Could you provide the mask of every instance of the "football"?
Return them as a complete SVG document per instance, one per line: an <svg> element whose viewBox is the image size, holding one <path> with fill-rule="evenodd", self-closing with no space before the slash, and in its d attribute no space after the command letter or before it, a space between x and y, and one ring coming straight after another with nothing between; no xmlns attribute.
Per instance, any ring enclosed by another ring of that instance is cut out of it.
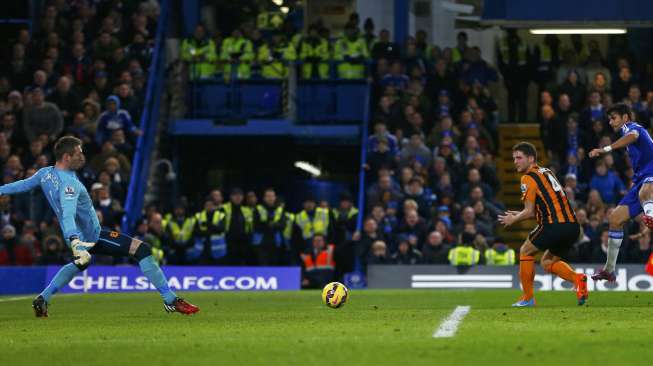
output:
<svg viewBox="0 0 653 366"><path fill-rule="evenodd" d="M331 282L324 287L322 293L322 300L324 304L331 308L340 308L345 304L347 300L349 295L348 290L342 283L338 282Z"/></svg>

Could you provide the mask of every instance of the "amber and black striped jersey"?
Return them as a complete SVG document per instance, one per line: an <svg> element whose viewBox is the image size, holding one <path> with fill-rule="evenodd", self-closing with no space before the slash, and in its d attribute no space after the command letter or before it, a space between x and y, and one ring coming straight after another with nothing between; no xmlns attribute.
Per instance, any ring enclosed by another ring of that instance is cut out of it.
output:
<svg viewBox="0 0 653 366"><path fill-rule="evenodd" d="M536 219L539 225L545 224L577 222L575 212L571 206L562 187L552 172L547 168L543 168L536 165L530 168L521 178L521 183L522 201L527 201L534 202L536 207Z"/></svg>

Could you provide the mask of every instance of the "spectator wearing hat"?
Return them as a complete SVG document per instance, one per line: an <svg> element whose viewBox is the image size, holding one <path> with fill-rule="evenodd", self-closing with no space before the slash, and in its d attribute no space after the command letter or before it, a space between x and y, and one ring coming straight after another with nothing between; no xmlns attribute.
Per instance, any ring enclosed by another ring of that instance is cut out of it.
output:
<svg viewBox="0 0 653 366"><path fill-rule="evenodd" d="M96 134L96 140L99 145L110 139L112 133L116 130L122 130L125 134L138 135L142 134L141 130L136 127L133 122L129 113L125 110L121 108L120 99L114 95L110 95L106 101L106 111L99 116L98 126Z"/></svg>
<svg viewBox="0 0 653 366"><path fill-rule="evenodd" d="M241 188L236 187L231 190L229 202L223 204L221 209L225 216L225 223L228 261L232 265L248 265L255 264L256 261L251 243L251 235L253 231L254 219L252 210L244 204L244 193Z"/></svg>
<svg viewBox="0 0 653 366"><path fill-rule="evenodd" d="M49 141L54 141L63 130L64 125L62 115L58 107L54 103L44 101L44 94L42 88L36 88L31 91L31 103L25 107L23 119L23 124L26 138L31 142L42 135L46 135Z"/></svg>

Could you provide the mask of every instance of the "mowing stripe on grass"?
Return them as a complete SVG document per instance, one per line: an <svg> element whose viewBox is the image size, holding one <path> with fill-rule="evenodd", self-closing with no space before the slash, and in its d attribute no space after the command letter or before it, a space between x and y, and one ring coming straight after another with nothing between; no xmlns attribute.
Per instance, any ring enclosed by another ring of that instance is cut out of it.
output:
<svg viewBox="0 0 653 366"><path fill-rule="evenodd" d="M454 310L440 325L433 335L433 338L453 337L457 330L464 317L469 313L471 306L457 306Z"/></svg>

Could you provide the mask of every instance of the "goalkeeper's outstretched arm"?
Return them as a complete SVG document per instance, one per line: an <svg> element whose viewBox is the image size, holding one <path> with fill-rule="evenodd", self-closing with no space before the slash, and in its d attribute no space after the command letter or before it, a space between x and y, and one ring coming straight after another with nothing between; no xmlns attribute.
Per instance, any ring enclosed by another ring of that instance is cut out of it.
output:
<svg viewBox="0 0 653 366"><path fill-rule="evenodd" d="M9 195L21 193L31 190L35 188L39 185L40 175L40 170L35 173L35 174L28 178L7 184L0 187L0 195Z"/></svg>

